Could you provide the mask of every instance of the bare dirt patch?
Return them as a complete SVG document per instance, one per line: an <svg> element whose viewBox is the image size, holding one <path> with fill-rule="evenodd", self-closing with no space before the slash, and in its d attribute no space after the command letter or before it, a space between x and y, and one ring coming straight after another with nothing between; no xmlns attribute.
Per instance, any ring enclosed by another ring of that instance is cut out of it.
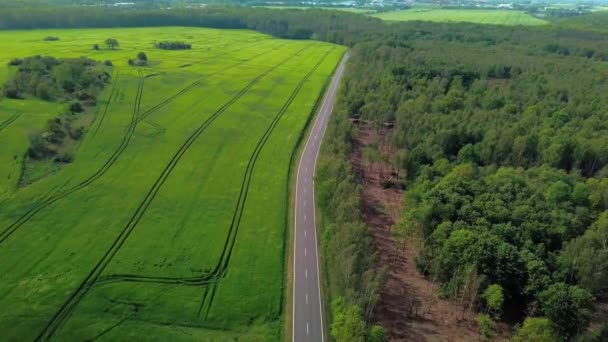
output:
<svg viewBox="0 0 608 342"><path fill-rule="evenodd" d="M379 263L378 267L388 266L388 278L382 290L380 301L376 308L373 319L385 328L391 341L476 341L480 340L473 313L468 312L459 304L438 298L437 285L421 276L415 266L415 257L418 252L419 243L410 240L405 246L398 246L390 230L398 220L403 209L402 197L404 192L395 188L383 188L383 182L395 175L391 166L386 160L369 163L363 156L365 147L374 145L390 159L394 152L388 142L388 131L380 133L368 123L362 121L357 123L358 130L353 139L353 149L350 160L362 186L363 216L378 251Z"/></svg>

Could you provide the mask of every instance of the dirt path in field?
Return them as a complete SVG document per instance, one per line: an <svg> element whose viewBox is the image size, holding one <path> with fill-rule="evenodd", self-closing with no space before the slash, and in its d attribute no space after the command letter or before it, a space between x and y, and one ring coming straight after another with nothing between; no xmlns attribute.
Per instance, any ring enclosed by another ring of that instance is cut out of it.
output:
<svg viewBox="0 0 608 342"><path fill-rule="evenodd" d="M399 220L403 207L402 201L403 191L395 188L383 189L382 182L391 177L392 171L390 163L382 162L366 163L363 157L363 147L375 144L390 158L394 152L382 139L388 139L389 131L379 135L368 123L358 123L359 129L353 140L353 151L350 159L362 185L363 214L370 233L375 242L379 258L379 267L388 266L388 277L381 294L381 298L374 314L374 320L384 327L391 341L478 341L479 337L473 314L468 313L455 303L438 298L437 286L420 275L416 269L415 262L419 244L411 241L398 249L390 228Z"/></svg>

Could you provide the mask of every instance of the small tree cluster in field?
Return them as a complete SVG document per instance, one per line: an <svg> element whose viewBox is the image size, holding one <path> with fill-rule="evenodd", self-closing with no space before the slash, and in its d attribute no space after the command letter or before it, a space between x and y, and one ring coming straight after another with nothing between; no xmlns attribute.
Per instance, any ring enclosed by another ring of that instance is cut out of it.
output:
<svg viewBox="0 0 608 342"><path fill-rule="evenodd" d="M128 63L132 66L146 66L148 61L147 55L143 52L139 52L136 59L129 59Z"/></svg>
<svg viewBox="0 0 608 342"><path fill-rule="evenodd" d="M58 41L59 39L58 37L52 36L48 36L44 38L44 41Z"/></svg>
<svg viewBox="0 0 608 342"><path fill-rule="evenodd" d="M181 41L160 41L162 42L158 42L154 45L156 48L168 50L184 50L191 49L192 45Z"/></svg>
<svg viewBox="0 0 608 342"><path fill-rule="evenodd" d="M89 103L94 104L96 96L109 80L110 75L103 70L103 66L99 63L88 58L64 59L58 59L47 56L34 56L21 59L14 59L9 62L9 66L17 66L17 71L14 77L6 82L4 89L4 93L7 97L17 99L31 94L44 100L75 99Z"/></svg>
<svg viewBox="0 0 608 342"><path fill-rule="evenodd" d="M119 42L115 39L113 38L109 38L104 41L104 42L107 48L111 50L113 50L119 47L120 46Z"/></svg>
<svg viewBox="0 0 608 342"><path fill-rule="evenodd" d="M84 127L76 122L79 113L85 112L87 106L92 106L96 104L96 97L108 82L111 76L105 71L105 67L100 63L87 58L67 59L58 59L47 56L34 56L21 59L14 59L9 62L10 66L17 68L15 76L6 82L4 89L4 95L10 98L19 99L28 96L34 96L47 101L58 100L68 101L66 112L48 122L44 131L30 136L30 146L28 150L28 156L33 159L52 159L57 162L71 162L73 158L62 146L67 139L80 140L84 134Z"/></svg>
<svg viewBox="0 0 608 342"><path fill-rule="evenodd" d="M68 111L64 114L48 121L44 132L34 134L30 136L30 146L28 149L28 156L34 160L51 159L56 162L64 163L68 163L73 160L73 156L65 151L61 148L67 139L76 140L80 140L84 135L85 128L80 125L75 125L76 117L73 112ZM70 109L83 110L80 104L76 102L70 105Z"/></svg>

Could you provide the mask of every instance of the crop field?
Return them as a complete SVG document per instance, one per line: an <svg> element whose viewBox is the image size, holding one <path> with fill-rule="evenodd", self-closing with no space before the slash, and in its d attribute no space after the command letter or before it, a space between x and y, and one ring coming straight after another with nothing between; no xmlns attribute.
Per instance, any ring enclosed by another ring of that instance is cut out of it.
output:
<svg viewBox="0 0 608 342"><path fill-rule="evenodd" d="M509 10L488 10L466 9L447 9L425 8L413 8L408 10L404 10L392 11L374 14L373 16L388 21L422 21L445 22L467 22L483 24L508 25L542 25L548 22L537 18L523 11Z"/></svg>
<svg viewBox="0 0 608 342"><path fill-rule="evenodd" d="M0 79L10 78L9 59L40 54L56 57L88 57L97 61L112 60L112 79L98 100L95 119L78 148L74 161L25 187L18 184L30 132L41 128L67 105L36 100L0 100L0 305L0 330L2 339L117 340L279 340L283 323L286 241L288 218L288 175L292 154L327 80L344 52L344 47L319 42L282 40L248 31L172 27L166 28L21 31L0 32L4 47L0 52ZM167 51L153 48L154 41L184 41L192 44L192 50ZM128 66L128 60L143 50L150 60L147 67ZM102 42L111 36L121 43L117 50L106 49ZM57 36L59 41L42 41L45 36ZM92 50L93 43L102 45L99 51Z"/></svg>

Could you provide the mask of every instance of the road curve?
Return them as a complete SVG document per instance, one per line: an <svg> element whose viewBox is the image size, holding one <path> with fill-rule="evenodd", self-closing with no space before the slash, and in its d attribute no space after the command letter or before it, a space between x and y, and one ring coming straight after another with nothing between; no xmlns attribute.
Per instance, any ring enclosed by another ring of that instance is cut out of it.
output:
<svg viewBox="0 0 608 342"><path fill-rule="evenodd" d="M321 295L317 233L315 216L314 177L317 159L321 143L335 100L340 81L343 75L348 55L348 51L343 57L333 77L318 113L316 120L304 147L299 163L297 173L295 197L294 259L293 272L293 324L292 329L294 342L315 341L324 342L323 317Z"/></svg>

